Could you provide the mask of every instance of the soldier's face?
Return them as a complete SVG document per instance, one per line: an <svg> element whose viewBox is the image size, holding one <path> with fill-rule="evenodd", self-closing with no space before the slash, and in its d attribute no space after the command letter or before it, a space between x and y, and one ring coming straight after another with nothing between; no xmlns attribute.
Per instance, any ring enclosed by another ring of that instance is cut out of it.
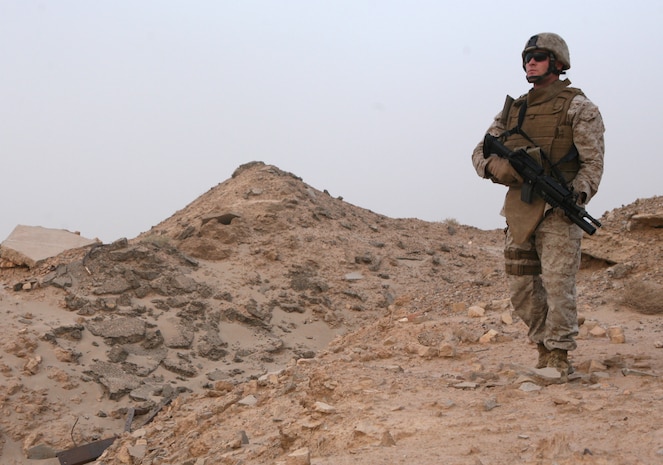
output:
<svg viewBox="0 0 663 465"><path fill-rule="evenodd" d="M548 52L541 50L535 50L526 54L524 60L524 64L527 78L539 76L543 76L548 71L550 60Z"/></svg>
<svg viewBox="0 0 663 465"><path fill-rule="evenodd" d="M524 59L524 66L528 82L533 83L535 88L544 87L559 79L559 75L554 73L549 73L550 61L550 56L548 52L543 50L534 50L534 51L526 53ZM555 61L556 68L560 71L562 65Z"/></svg>

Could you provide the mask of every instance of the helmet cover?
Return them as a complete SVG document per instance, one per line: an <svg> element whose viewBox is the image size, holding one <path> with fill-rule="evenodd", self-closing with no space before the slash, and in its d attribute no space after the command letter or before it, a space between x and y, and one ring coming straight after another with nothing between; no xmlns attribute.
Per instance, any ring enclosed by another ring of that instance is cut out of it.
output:
<svg viewBox="0 0 663 465"><path fill-rule="evenodd" d="M562 72L571 68L569 48L563 38L557 34L547 32L534 35L527 41L522 53L523 65L526 53L535 50L544 50L550 52L554 57L554 59L562 64Z"/></svg>

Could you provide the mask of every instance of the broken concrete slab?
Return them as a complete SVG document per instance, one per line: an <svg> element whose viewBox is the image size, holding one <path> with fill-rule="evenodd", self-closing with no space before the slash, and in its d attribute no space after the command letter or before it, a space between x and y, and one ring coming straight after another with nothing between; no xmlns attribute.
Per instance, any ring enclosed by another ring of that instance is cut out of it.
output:
<svg viewBox="0 0 663 465"><path fill-rule="evenodd" d="M101 242L97 239L90 239L83 237L79 234L62 229L54 229L35 226L17 225L7 239L0 244L0 259L11 262L16 266L25 266L32 268L40 264L45 260L55 256L67 250L80 248Z"/></svg>
<svg viewBox="0 0 663 465"><path fill-rule="evenodd" d="M121 398L125 395L141 386L143 382L139 376L129 374L124 371L120 365L114 363L102 361L96 361L84 372L90 376L103 386L111 400L117 400Z"/></svg>
<svg viewBox="0 0 663 465"><path fill-rule="evenodd" d="M643 228L663 228L663 212L658 212L650 214L637 214L632 216L629 221L628 228L630 230L638 229Z"/></svg>
<svg viewBox="0 0 663 465"><path fill-rule="evenodd" d="M117 318L92 320L87 323L87 328L93 335L102 337L107 340L112 341L113 344L126 344L138 342L144 339L146 332L146 322L139 318L127 318Z"/></svg>
<svg viewBox="0 0 663 465"><path fill-rule="evenodd" d="M625 262L635 254L641 246L639 242L619 235L600 230L593 236L584 235L582 242L582 254L604 261L610 264L616 264Z"/></svg>

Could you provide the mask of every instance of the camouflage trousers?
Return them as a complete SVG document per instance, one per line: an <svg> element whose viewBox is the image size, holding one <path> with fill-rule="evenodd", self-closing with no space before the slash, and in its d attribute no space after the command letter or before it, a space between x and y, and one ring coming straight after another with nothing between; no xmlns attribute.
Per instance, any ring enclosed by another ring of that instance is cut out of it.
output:
<svg viewBox="0 0 663 465"><path fill-rule="evenodd" d="M578 333L576 298L576 275L580 265L582 229L569 221L561 211L552 210L540 223L528 242L521 244L515 244L507 228L505 251L506 267L512 303L516 313L528 327L528 336L532 342L542 343L550 350L555 349L574 350L577 346L574 338Z"/></svg>

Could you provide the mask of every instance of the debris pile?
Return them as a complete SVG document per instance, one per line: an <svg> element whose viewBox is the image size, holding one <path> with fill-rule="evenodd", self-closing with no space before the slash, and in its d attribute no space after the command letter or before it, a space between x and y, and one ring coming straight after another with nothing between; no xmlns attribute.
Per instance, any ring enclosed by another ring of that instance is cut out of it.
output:
<svg viewBox="0 0 663 465"><path fill-rule="evenodd" d="M1 271L0 307L8 314L1 328L4 341L0 365L4 379L0 392L6 414L0 421L4 445L0 458L18 455L57 460L55 453L113 438L97 464L291 464L398 463L406 455L409 462L489 463L520 456L524 464L560 452L570 464L588 447L596 457L604 457L609 446L597 425L609 424L628 410L628 431L651 431L651 442L641 442L640 458L644 464L657 454L656 433L645 417L654 408L663 365L652 351L663 346L654 300L623 299L644 282L656 291L662 284L660 227L655 219L663 209L659 197L606 213L601 230L585 242L579 283L580 347L574 355L575 376L566 384L552 374L529 368L535 352L526 339L526 331L510 307L503 268L503 231L484 231L449 220L432 224L416 219L393 219L352 205L308 185L292 174L257 161L240 167L231 177L137 238L73 248L30 266ZM560 417L543 431L536 418ZM569 439L571 448L561 451L552 444ZM125 426L131 412L132 428Z"/></svg>

